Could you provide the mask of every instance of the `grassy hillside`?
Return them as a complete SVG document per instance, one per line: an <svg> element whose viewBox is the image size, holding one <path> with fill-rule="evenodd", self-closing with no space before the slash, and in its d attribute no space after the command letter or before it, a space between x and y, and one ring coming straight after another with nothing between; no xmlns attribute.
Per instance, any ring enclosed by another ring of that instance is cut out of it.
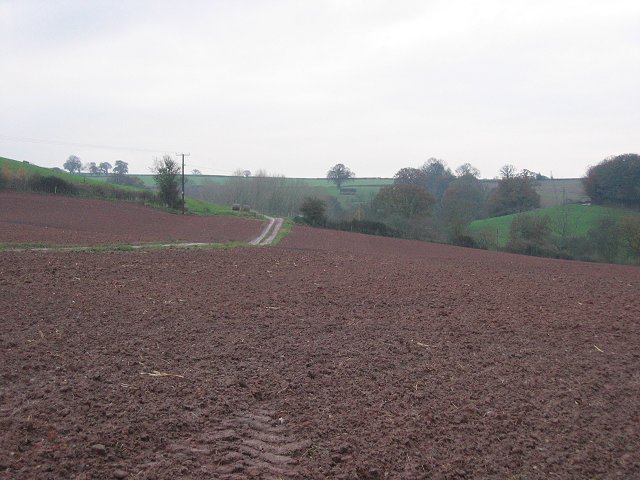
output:
<svg viewBox="0 0 640 480"><path fill-rule="evenodd" d="M356 196L361 197L365 196L368 198L371 193L375 194L382 186L392 184L394 179L372 178L360 178L344 183L343 188L356 188ZM347 195L340 195L336 186L332 183L323 178L286 178L285 181L296 183L301 181L310 187L322 188L324 194L339 197L344 197ZM222 184L237 177L216 175L185 175L186 182L191 185ZM151 187L155 186L153 175L134 175L143 181L145 185ZM96 179L104 181L108 177L95 177Z"/></svg>
<svg viewBox="0 0 640 480"><path fill-rule="evenodd" d="M533 210L526 213L539 216L547 215L551 218L551 222L554 234L560 236L564 233L565 236L584 237L590 229L596 226L598 221L602 218L618 218L629 215L636 215L640 216L640 212L633 211L625 209L592 205L585 205L571 204ZM470 224L469 230L472 235L479 235L483 233L490 236L493 242L497 241L498 246L504 247L508 241L510 226L516 214L474 221Z"/></svg>
<svg viewBox="0 0 640 480"><path fill-rule="evenodd" d="M224 184L228 178L232 178L232 177L216 175L185 175L185 179L189 184L194 185L217 184ZM156 185L154 181L154 176L151 174L131 174L144 182L145 187L154 188ZM107 181L109 177L101 175L93 177L89 176L88 178L93 178L99 181Z"/></svg>
<svg viewBox="0 0 640 480"><path fill-rule="evenodd" d="M47 176L55 176L71 184L88 186L93 185L99 188L105 184L108 177L93 177L82 175L71 174L59 169L52 169L38 166L25 161L18 161L2 157L0 157L0 173L3 174L9 173L12 177L27 178L34 175ZM189 213L197 215L209 215L243 217L255 217L260 215L252 213L234 211L228 206L214 204L186 197L185 200L186 208ZM147 190L134 187L114 184L109 183L109 187L115 190L130 191L144 191ZM150 182L150 186L155 186L152 175L140 176ZM103 197L97 194L94 196Z"/></svg>
<svg viewBox="0 0 640 480"><path fill-rule="evenodd" d="M351 195L342 195L335 185L324 178L288 178L283 181L298 185L302 184L309 187L309 195L324 195L336 198L344 210L357 210L359 206L369 203L382 186L393 184L393 178L358 178L344 183L343 188L355 189L355 193ZM560 205L564 202L583 202L588 200L584 192L580 179L553 179L538 182L537 190L541 197L541 207ZM106 182L109 178L105 176L73 175L58 169L50 169L41 167L25 162L21 162L0 157L0 169L7 168L14 173L19 172L26 174L54 175L72 183L99 184ZM236 177L217 175L186 175L188 195L190 186L215 185L223 185ZM228 215L233 214L230 208L217 206L202 206L191 201L186 206L193 212L205 214L209 211L216 212L225 212L219 214ZM134 176L142 180L146 188L155 188L155 183L151 174L135 175ZM497 180L482 180L485 187L490 191L497 184ZM125 190L133 188L122 186Z"/></svg>
<svg viewBox="0 0 640 480"><path fill-rule="evenodd" d="M335 185L323 178L286 178L285 181L296 183L302 182L313 189L315 193L337 198L345 208L349 208L360 203L369 202L377 193L381 187L393 184L393 178L357 178L345 183L342 188L355 189L355 195L347 195L341 194ZM556 179L540 181L536 188L541 197L541 207L548 207L565 203L581 203L590 200L584 193L581 179ZM223 184L236 177L216 175L185 175L188 185ZM144 182L145 186L151 187L155 186L152 175L135 175ZM498 180L481 180L488 190L495 188ZM106 177L100 177L103 181Z"/></svg>
<svg viewBox="0 0 640 480"><path fill-rule="evenodd" d="M41 167L30 163L26 161L19 161L6 158L0 156L0 172L9 172L14 176L29 176L33 175L50 176L54 176L62 179L70 183L90 183L98 185L103 182L100 180L94 179L90 177L86 177L79 175L71 174L60 169L56 169Z"/></svg>

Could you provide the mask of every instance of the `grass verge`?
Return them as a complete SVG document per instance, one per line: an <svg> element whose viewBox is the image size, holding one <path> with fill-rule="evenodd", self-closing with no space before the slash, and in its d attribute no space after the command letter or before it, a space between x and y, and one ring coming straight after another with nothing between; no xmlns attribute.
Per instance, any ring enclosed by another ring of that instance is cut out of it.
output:
<svg viewBox="0 0 640 480"><path fill-rule="evenodd" d="M159 242L135 244L115 244L84 246L78 245L54 245L43 243L0 243L0 253L4 252L31 253L64 252L81 253L98 253L121 252L180 249L199 250L235 248L249 245L245 242L233 241L235 242L217 243L164 242Z"/></svg>
<svg viewBox="0 0 640 480"><path fill-rule="evenodd" d="M271 246L277 245L290 233L292 229L295 224L292 219L286 218L279 232L271 244Z"/></svg>

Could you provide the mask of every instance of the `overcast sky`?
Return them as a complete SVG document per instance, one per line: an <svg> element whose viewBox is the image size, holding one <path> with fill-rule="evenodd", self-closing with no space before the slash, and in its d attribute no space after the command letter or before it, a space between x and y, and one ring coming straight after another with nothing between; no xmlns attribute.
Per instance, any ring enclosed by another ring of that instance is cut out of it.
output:
<svg viewBox="0 0 640 480"><path fill-rule="evenodd" d="M475 165L485 178L495 177L506 162L558 178L583 176L587 167L610 155L640 151L640 0L484 0L480 1L286 0L170 1L0 0L0 156L60 167L70 154L77 154L83 162L125 160L134 173L148 173L154 157L188 151L187 167L211 174L230 174L238 168L284 174L288 177L322 177L334 163L345 163L361 177L389 177L402 167L422 165L430 156L445 160L452 169L465 162Z"/></svg>

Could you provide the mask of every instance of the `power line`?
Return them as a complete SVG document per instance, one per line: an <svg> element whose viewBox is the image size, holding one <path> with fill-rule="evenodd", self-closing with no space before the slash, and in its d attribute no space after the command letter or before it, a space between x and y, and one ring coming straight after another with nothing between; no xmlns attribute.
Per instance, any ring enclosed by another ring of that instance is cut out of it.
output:
<svg viewBox="0 0 640 480"><path fill-rule="evenodd" d="M132 147L91 144L64 141L39 139L26 137L20 137L4 135L0 135L0 139L19 142L56 145L65 146L74 146L78 147L111 150L121 150L142 152L151 153L157 153L171 151L174 149L151 149Z"/></svg>
<svg viewBox="0 0 640 480"><path fill-rule="evenodd" d="M166 153L175 150L173 149L151 149L134 147L92 144L56 140L40 139L29 137L20 137L0 134L0 140L4 140L28 143L67 146L73 146L77 147L110 150L132 151L136 152L155 153ZM196 165L192 164L191 166L215 172L213 175L225 175L229 172L226 171L215 169L205 165ZM184 154L187 156L190 154Z"/></svg>

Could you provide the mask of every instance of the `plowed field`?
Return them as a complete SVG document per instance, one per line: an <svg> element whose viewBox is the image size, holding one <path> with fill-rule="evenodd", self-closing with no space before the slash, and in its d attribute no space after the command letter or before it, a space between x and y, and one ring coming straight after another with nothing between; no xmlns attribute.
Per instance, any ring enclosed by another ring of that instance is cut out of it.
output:
<svg viewBox="0 0 640 480"><path fill-rule="evenodd" d="M97 253L0 253L0 475L4 478L197 478L497 478L640 478L640 268L548 260L296 227L280 247L195 251L160 251Z"/></svg>
<svg viewBox="0 0 640 480"><path fill-rule="evenodd" d="M259 235L263 222L245 219L220 217L180 216L135 204L120 203L93 199L82 199L57 195L44 195L0 192L0 242L34 242L58 245L94 245L120 243L161 242L183 241L190 242L221 243L233 241L248 241Z"/></svg>

